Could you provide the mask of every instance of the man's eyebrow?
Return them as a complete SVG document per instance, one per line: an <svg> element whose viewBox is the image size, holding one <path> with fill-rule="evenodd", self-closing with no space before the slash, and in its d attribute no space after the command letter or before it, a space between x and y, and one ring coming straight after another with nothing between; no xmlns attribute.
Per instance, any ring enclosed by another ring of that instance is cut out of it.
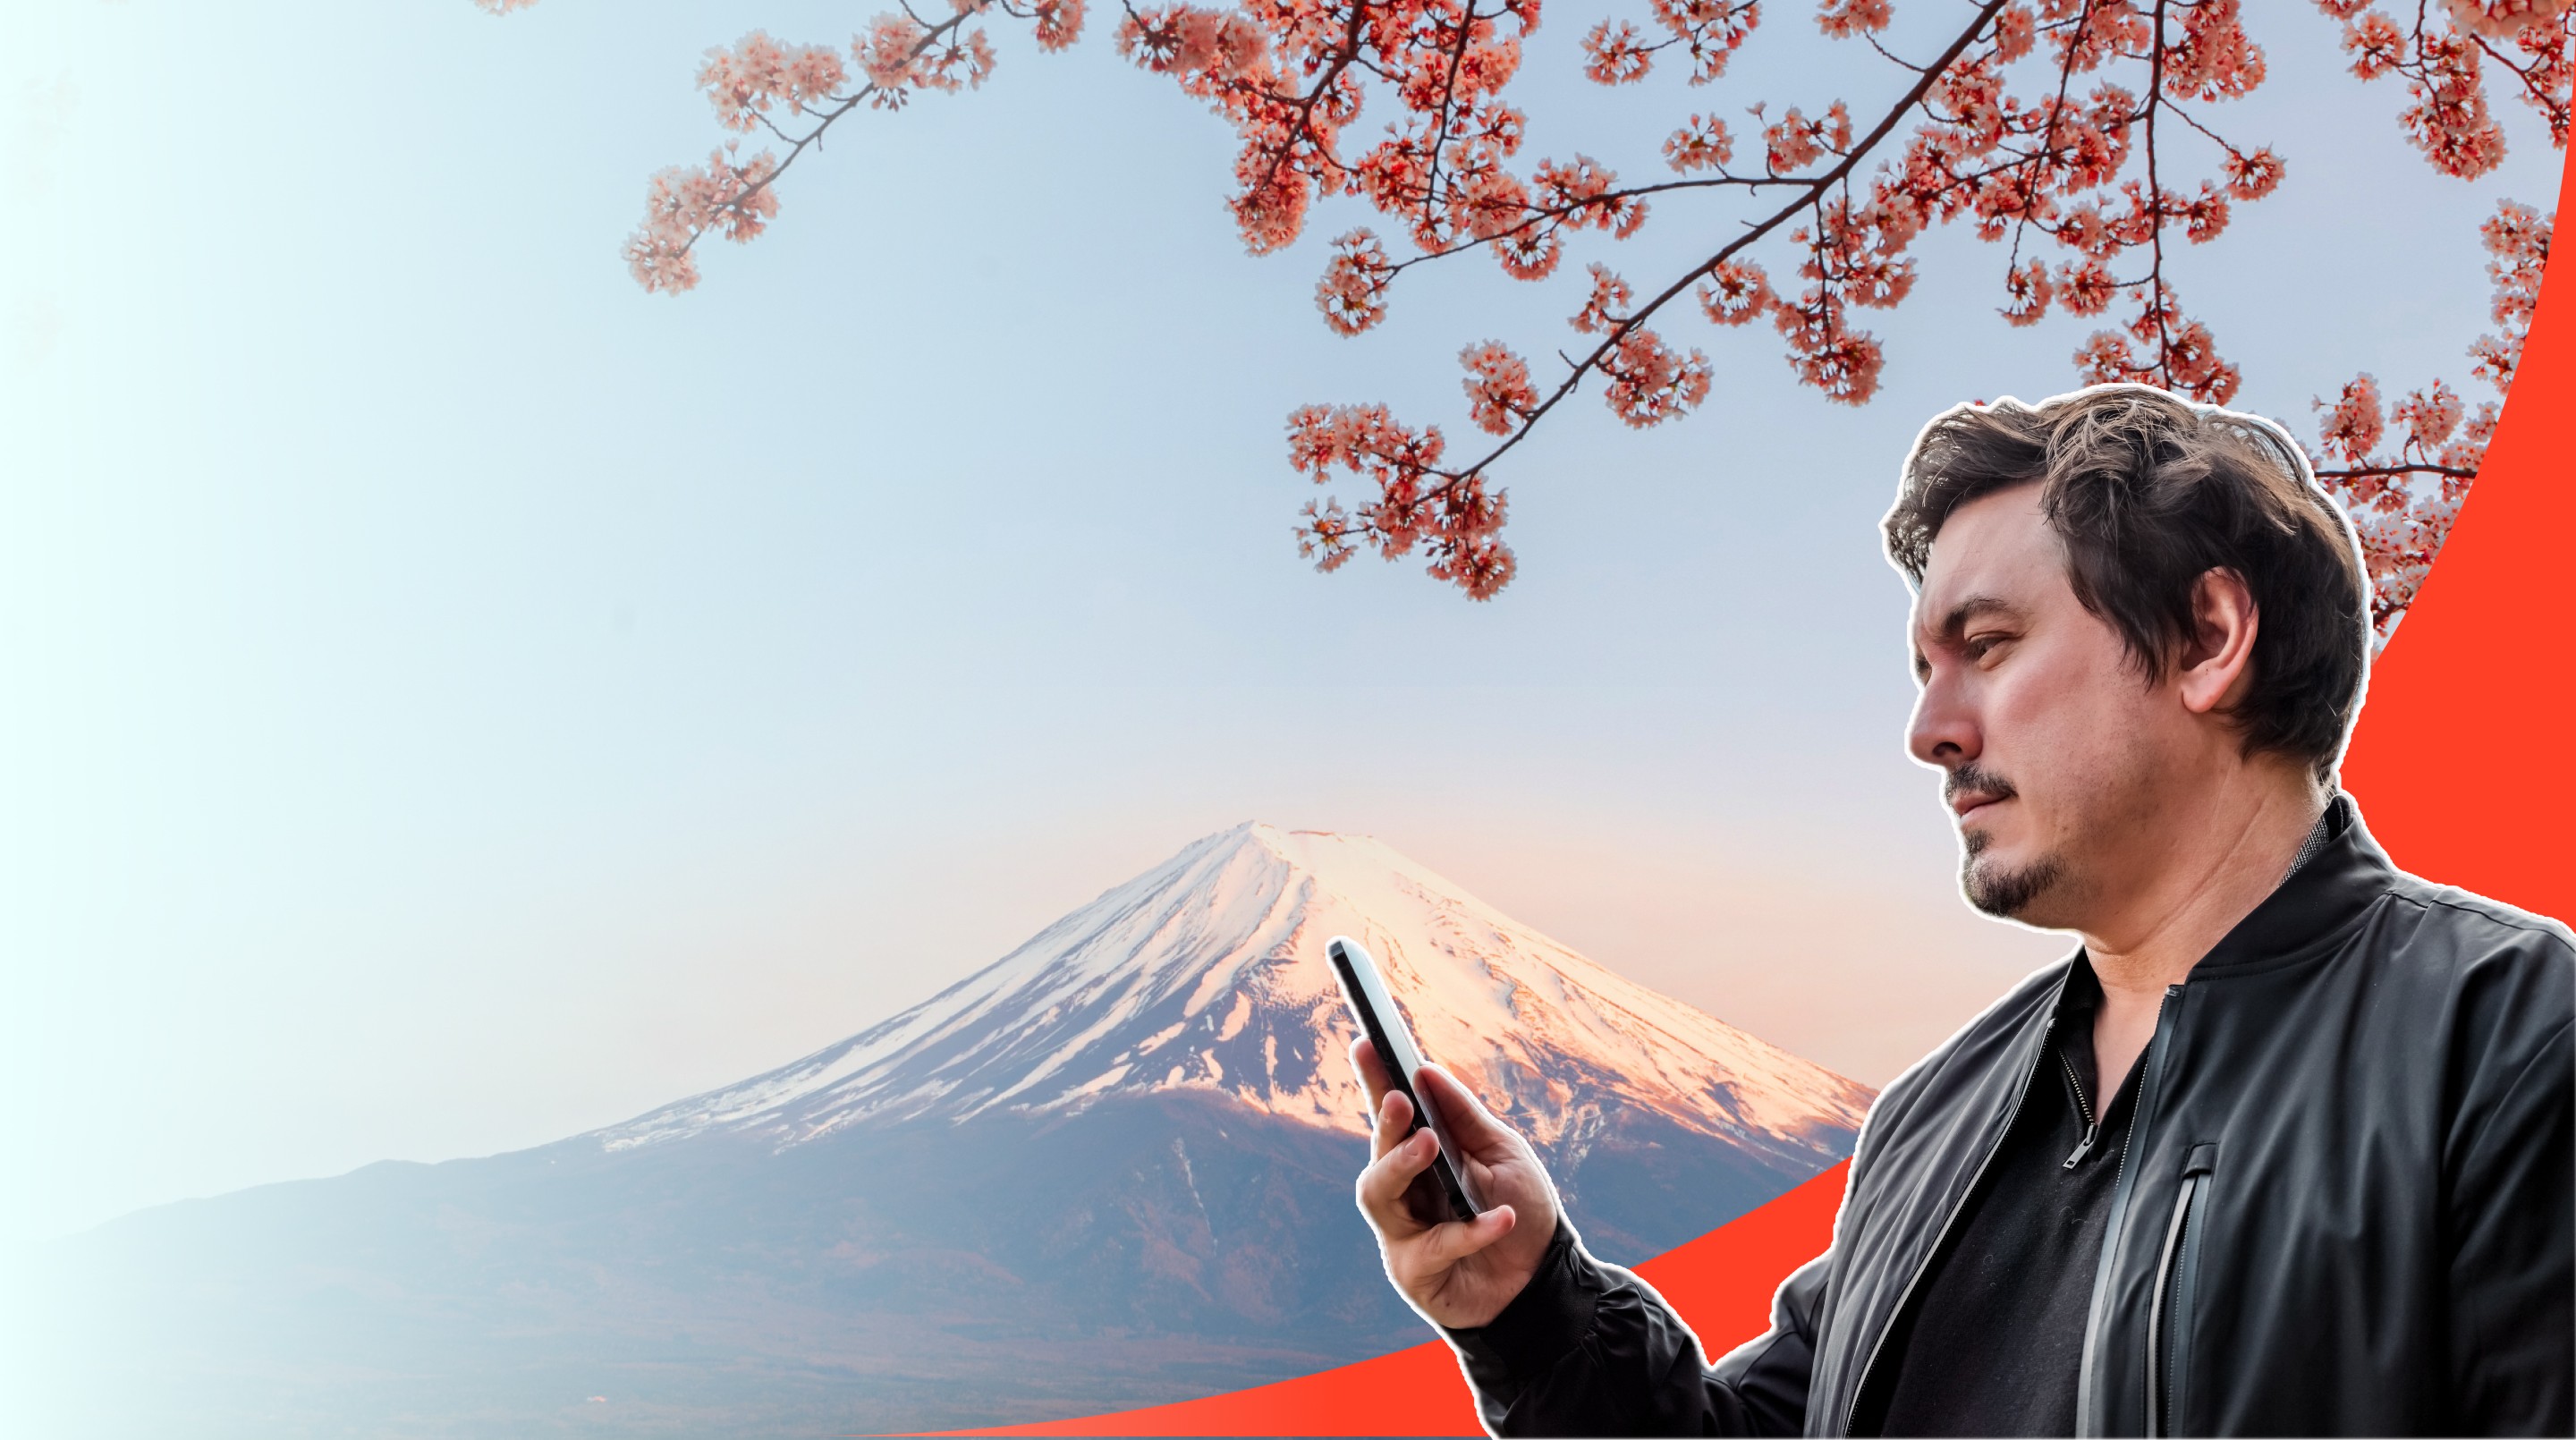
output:
<svg viewBox="0 0 2576 1440"><path fill-rule="evenodd" d="M2020 607L2000 597L1981 593L1962 598L1944 614L1937 628L1932 633L1944 638L1955 637L1963 633L1969 621L1982 615L1998 614L2015 619L2021 618L2022 612Z"/></svg>
<svg viewBox="0 0 2576 1440"><path fill-rule="evenodd" d="M1955 641L1964 631L1970 620L1986 614L1998 614L2014 619L2020 619L2023 613L2019 607L1997 596L1978 592L1963 598L1951 607L1930 634L1941 641ZM1926 678L1930 669L1930 661L1923 651L1922 642L1923 631L1918 630L1908 636L1913 671L1918 679Z"/></svg>
<svg viewBox="0 0 2576 1440"><path fill-rule="evenodd" d="M1995 614L2018 620L2024 615L2020 607L1998 596L1977 592L1962 598L1948 609L1935 627L1927 631L1919 628L1909 636L1909 649L1912 653L1913 669L1918 678L1927 675L1931 664L1923 652L1923 639L1927 634L1941 642L1954 642L1963 634L1969 622L1982 615Z"/></svg>

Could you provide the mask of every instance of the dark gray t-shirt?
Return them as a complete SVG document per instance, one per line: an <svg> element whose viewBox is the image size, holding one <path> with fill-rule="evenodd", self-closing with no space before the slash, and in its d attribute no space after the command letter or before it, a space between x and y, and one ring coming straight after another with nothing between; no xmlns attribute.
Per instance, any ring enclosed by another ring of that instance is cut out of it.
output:
<svg viewBox="0 0 2576 1440"><path fill-rule="evenodd" d="M1887 1340L1887 1353L1902 1359L1874 1379L1856 1418L1856 1433L1890 1435L2064 1436L2075 1433L2078 1368L2093 1284L2134 1100L2136 1067L2105 1105L2092 1068L2092 1023L2101 994L2088 965L2079 962L2051 1041L2051 1050L2011 1128L1922 1279L1917 1298Z"/></svg>

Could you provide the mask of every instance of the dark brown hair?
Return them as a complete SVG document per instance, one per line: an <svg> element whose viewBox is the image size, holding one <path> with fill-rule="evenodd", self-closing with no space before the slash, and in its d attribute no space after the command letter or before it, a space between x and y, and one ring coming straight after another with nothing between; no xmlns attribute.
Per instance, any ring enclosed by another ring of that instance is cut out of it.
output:
<svg viewBox="0 0 2576 1440"><path fill-rule="evenodd" d="M2314 481L2302 450L2274 425L2253 416L2192 404L2150 386L2095 386L2030 406L2011 399L1955 407L1927 424L1904 463L1898 496L1883 525L1888 554L1920 589L1934 538L1952 511L1984 494L2038 482L2043 514L2063 545L2071 587L2083 605L2118 631L2138 668L2152 680L2164 678L2193 633L2193 591L2200 576L2214 568L2232 569L2247 582L2259 615L2250 687L2230 717L2241 731L2245 753L2276 752L2303 757L2330 784L2360 695L2369 653L2368 590L2350 525Z"/></svg>

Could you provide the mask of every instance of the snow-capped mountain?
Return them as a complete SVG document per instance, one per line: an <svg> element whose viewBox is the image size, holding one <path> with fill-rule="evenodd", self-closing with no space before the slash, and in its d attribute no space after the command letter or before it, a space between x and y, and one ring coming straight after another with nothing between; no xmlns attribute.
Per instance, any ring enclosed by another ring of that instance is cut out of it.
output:
<svg viewBox="0 0 2576 1440"><path fill-rule="evenodd" d="M144 1211L59 1247L42 1266L52 1375L77 1407L118 1409L117 1434L485 1436L599 1427L611 1396L622 1432L716 1437L917 1432L1108 1411L1262 1383L1415 1344L1427 1332L1389 1287L1349 1186L1366 1153L1362 1097L1345 1059L1351 1028L1323 951L1337 932L1369 945L1424 1045L1533 1138L1586 1245L1613 1262L1643 1260L1773 1198L1849 1153L1868 1092L1572 953L1373 840L1249 824L1199 841L926 1003L773 1072L551 1146L430 1166L399 1163Z"/></svg>
<svg viewBox="0 0 2576 1440"><path fill-rule="evenodd" d="M1114 1095L1206 1091L1280 1119L1365 1133L1366 1103L1345 1055L1353 1029L1324 952L1329 936L1351 934L1375 954L1424 1047L1545 1149L1573 1141L1619 1107L1636 1107L1737 1147L1827 1163L1840 1155L1870 1099L1866 1089L1614 973L1509 917L1374 839L1248 823L1195 842L1163 864L1072 912L999 961L911 1010L779 1069L598 1133L610 1151L719 1131L750 1132L793 1147L860 1123L1078 1111Z"/></svg>

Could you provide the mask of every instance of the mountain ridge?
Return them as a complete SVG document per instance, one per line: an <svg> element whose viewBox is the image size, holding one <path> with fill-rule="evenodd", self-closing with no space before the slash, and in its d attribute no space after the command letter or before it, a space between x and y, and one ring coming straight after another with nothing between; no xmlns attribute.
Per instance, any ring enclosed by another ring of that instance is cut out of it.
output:
<svg viewBox="0 0 2576 1440"><path fill-rule="evenodd" d="M1365 1134L1366 1103L1342 1053L1353 1031L1322 951L1330 933L1353 933L1376 954L1424 1047L1545 1146L1596 1119L1609 1100L1656 1109L1688 1129L1737 1144L1824 1156L1823 1134L1857 1127L1869 1090L1625 978L1517 921L1373 838L1247 822L1190 843L1172 858L1064 916L1002 958L918 1005L783 1066L588 1133L609 1150L671 1142L710 1130L755 1130L783 1146L807 1143L848 1125L938 1118L956 1124L988 1111L1076 1111L1108 1095L1208 1089L1276 1117Z"/></svg>
<svg viewBox="0 0 2576 1440"><path fill-rule="evenodd" d="M782 1067L532 1150L424 1166L382 1165L139 1212L55 1247L45 1263L47 1347L33 1371L80 1423L46 1433L474 1437L589 1430L698 1437L941 1430L1129 1408L1279 1380L1418 1343L1423 1323L1390 1289L1348 1187L1367 1154L1363 1107L1344 1052L1352 1028L1321 948L1334 932L1359 936L1379 957L1423 1044L1532 1137L1588 1247L1615 1263L1646 1259L1772 1199L1848 1154L1868 1091L1584 959L1375 840L1247 823L1196 841L933 998Z"/></svg>

